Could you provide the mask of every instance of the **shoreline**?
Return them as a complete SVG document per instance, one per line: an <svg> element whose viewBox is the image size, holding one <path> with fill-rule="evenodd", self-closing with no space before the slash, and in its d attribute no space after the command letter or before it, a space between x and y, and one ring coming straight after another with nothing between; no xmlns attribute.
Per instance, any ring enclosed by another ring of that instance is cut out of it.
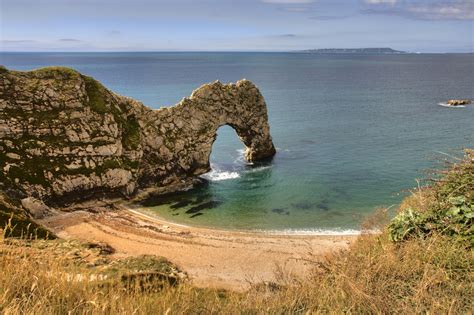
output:
<svg viewBox="0 0 474 315"><path fill-rule="evenodd" d="M310 235L272 234L255 231L243 231L221 230L182 225L152 217L134 209L129 209L122 206L119 210L109 211L98 211L94 208L88 209L94 211L79 211L63 213L43 219L40 223L46 226L59 237L65 239L74 239L87 242L103 242L111 246L115 251L110 258L115 259L132 256L153 255L165 257L187 274L192 284L198 287L211 288L220 288L241 291L248 289L252 285L264 282L279 282L284 280L280 276L303 278L327 256L339 251L348 249L359 235Z"/></svg>
<svg viewBox="0 0 474 315"><path fill-rule="evenodd" d="M138 208L123 207L123 210L138 216L142 216L152 221L154 220L158 222L158 223L171 225L183 228L198 229L208 230L218 232L232 232L246 234L256 234L282 236L358 236L364 234L375 234L379 231L368 231L352 229L346 229L341 231L334 229L335 230L327 229L287 229L247 229L227 229L215 227L201 226L196 226L179 223L169 220L158 215L149 215L146 210L142 211Z"/></svg>

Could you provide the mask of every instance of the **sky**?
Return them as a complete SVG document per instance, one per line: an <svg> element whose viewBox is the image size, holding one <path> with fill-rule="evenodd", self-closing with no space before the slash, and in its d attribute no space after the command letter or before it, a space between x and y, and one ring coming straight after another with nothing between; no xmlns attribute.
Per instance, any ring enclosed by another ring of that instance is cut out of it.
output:
<svg viewBox="0 0 474 315"><path fill-rule="evenodd" d="M474 52L474 0L159 0L0 0L0 51L205 51L290 51L306 49L333 48L388 47L413 52Z"/></svg>

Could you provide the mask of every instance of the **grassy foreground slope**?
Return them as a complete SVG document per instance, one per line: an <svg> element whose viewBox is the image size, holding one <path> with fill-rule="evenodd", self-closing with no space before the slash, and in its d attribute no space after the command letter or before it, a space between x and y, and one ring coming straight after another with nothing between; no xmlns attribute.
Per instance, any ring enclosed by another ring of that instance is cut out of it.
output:
<svg viewBox="0 0 474 315"><path fill-rule="evenodd" d="M94 260L86 262L72 257L92 257L84 254L84 246L75 245L68 255L58 254L58 249L73 246L64 241L16 240L4 239L0 245L0 313L10 314L31 313L145 314L246 313L254 314L317 313L453 313L472 313L472 302L474 298L474 254L472 241L474 176L473 167L474 159L473 151L468 151L465 158L449 168L430 186L416 191L402 203L399 214L387 225L380 225L382 234L363 235L354 243L349 251L339 253L327 258L323 263L314 261L314 271L304 279L292 279L280 274L281 283L259 284L245 293L194 288L185 281L170 282L151 277L133 278L130 273L144 275L156 271L154 265L139 260L131 263L132 271L122 264L120 268L109 267L115 262L107 262L107 252L93 254ZM159 272L173 269L158 259Z"/></svg>

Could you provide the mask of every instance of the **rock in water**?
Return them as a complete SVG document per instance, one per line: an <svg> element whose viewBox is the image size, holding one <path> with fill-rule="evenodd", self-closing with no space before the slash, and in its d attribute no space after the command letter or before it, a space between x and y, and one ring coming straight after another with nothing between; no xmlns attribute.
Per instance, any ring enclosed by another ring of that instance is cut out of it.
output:
<svg viewBox="0 0 474 315"><path fill-rule="evenodd" d="M471 100L467 99L452 99L447 102L448 105L453 106L466 105L471 104Z"/></svg>
<svg viewBox="0 0 474 315"><path fill-rule="evenodd" d="M217 129L223 125L229 125L235 130L246 147L245 157L250 161L270 158L276 153L269 130L266 104L257 87L249 81L241 80L236 83L222 84L218 81L203 85L175 106L153 110L132 99L115 94L93 79L69 68L53 67L26 72L12 71L0 66L0 190L8 190L23 198L31 196L42 200L81 199L101 194L106 196L119 195L131 196L138 188L163 187L169 191L176 189L182 183L210 170L209 158Z"/></svg>

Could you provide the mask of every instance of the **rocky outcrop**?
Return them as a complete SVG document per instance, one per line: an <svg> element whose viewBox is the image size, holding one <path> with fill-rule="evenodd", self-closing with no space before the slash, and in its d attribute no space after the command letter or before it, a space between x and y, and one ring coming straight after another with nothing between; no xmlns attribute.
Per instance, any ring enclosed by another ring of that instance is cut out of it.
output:
<svg viewBox="0 0 474 315"><path fill-rule="evenodd" d="M37 223L35 221L40 213L42 217L45 213L41 210L49 210L46 206L39 201L32 199L25 200L22 202L16 199L10 198L0 191L0 236L2 235L8 237L35 238L56 238L53 233ZM27 207L33 207L29 209L24 208L23 204L24 202ZM40 210L42 212L36 212L36 210Z"/></svg>
<svg viewBox="0 0 474 315"><path fill-rule="evenodd" d="M37 199L33 197L28 197L21 200L21 204L24 209L27 210L30 215L35 219L42 219L47 216L51 213L51 209L40 200Z"/></svg>
<svg viewBox="0 0 474 315"><path fill-rule="evenodd" d="M246 147L245 156L250 162L271 158L275 151L269 131L266 104L258 89L250 81L244 80L229 84L214 83L203 85L175 106L153 110L134 100L111 92L94 79L67 68L45 68L28 72L10 71L2 67L0 71L0 189L18 195L19 199L29 197L50 201L66 198L80 199L101 194L131 196L140 188L155 187L178 187L184 182L210 170L209 158L217 129L223 125L229 125L234 129Z"/></svg>
<svg viewBox="0 0 474 315"><path fill-rule="evenodd" d="M471 100L467 99L450 99L452 100L448 100L447 104L451 106L453 106L466 105L471 104Z"/></svg>

